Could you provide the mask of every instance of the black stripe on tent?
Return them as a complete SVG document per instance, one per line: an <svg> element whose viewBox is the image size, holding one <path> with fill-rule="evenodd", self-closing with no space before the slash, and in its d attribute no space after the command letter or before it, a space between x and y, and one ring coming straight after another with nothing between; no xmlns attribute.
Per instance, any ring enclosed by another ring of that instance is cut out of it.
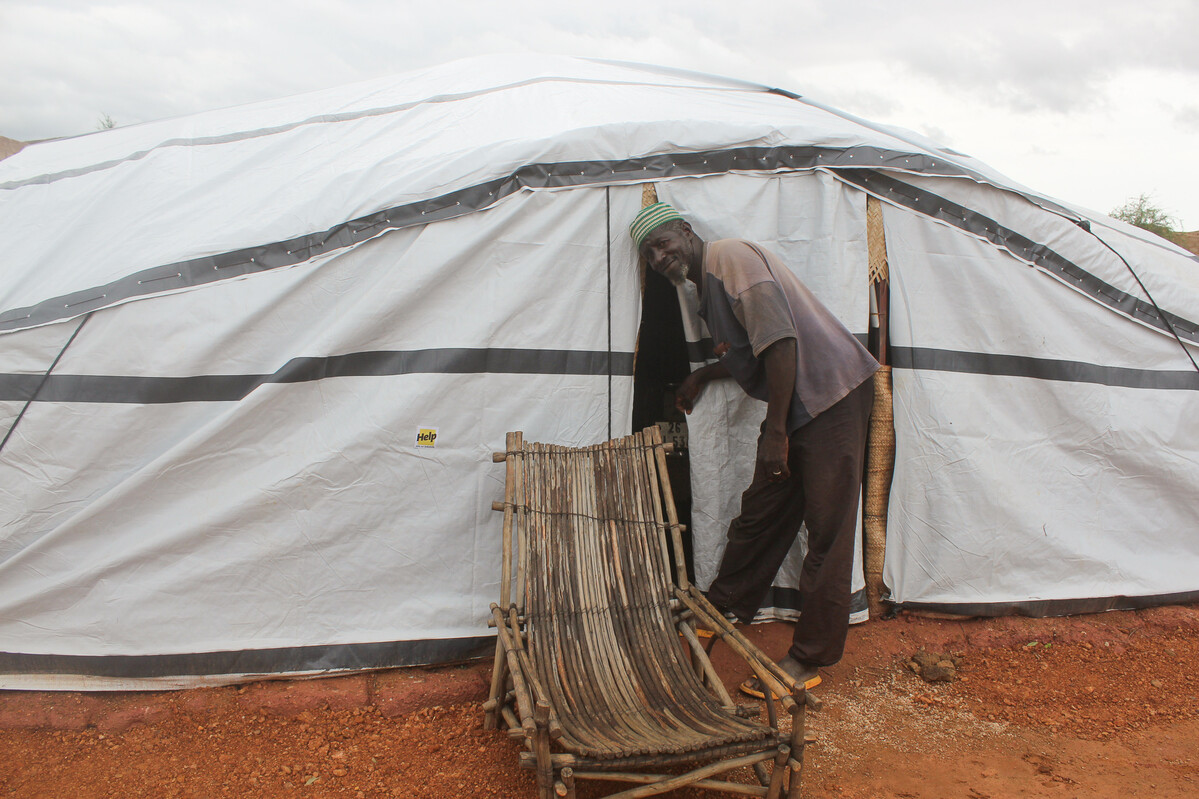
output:
<svg viewBox="0 0 1199 799"><path fill-rule="evenodd" d="M314 233L279 242L153 267L106 284L0 313L0 333L70 318L133 298L202 285L254 273L301 264L313 258L362 243L386 232L458 217L484 209L521 190L642 182L670 177L710 175L742 171L806 170L829 166L858 166L915 170L936 174L963 174L959 168L935 158L872 147L826 148L811 146L762 147L687 153L672 153L611 161L582 161L527 165L506 176L426 200L387 209Z"/></svg>
<svg viewBox="0 0 1199 799"><path fill-rule="evenodd" d="M939 220L984 239L1009 252L1017 258L1058 276L1096 301L1164 332L1170 332L1170 325L1179 336L1199 344L1199 324L1156 308L1153 304L1137 298L1107 283L1043 244L1037 243L985 216L933 193L872 170L856 170L836 169L837 175L846 181L895 204ZM1171 325L1163 321L1163 314Z"/></svg>
<svg viewBox="0 0 1199 799"><path fill-rule="evenodd" d="M895 610L925 611L947 613L956 615L988 617L1014 615L1038 617L1065 616L1121 610L1136 610L1166 605L1199 603L1199 590L1178 593L1148 596L1124 596L1070 599L1040 600L988 603L898 603L893 606Z"/></svg>
<svg viewBox="0 0 1199 799"><path fill-rule="evenodd" d="M75 675L126 679L253 674L269 674L371 669L444 663L482 657L494 651L496 639L492 636L332 645L165 655L131 656L106 655L100 656L33 654L0 652L0 673L31 675Z"/></svg>
<svg viewBox="0 0 1199 799"><path fill-rule="evenodd" d="M1019 356L925 348L891 346L892 365L896 368L1002 376L1023 377L1045 380L1087 383L1126 388L1199 391L1199 373L1194 370L1151 370L1104 366L1082 362Z"/></svg>
<svg viewBox="0 0 1199 799"><path fill-rule="evenodd" d="M408 374L533 374L607 376L609 354L604 351L568 351L496 349L441 349L437 350L368 352L318 358L296 358L273 374L148 377L54 374L0 374L0 401L34 401L152 404L204 401L239 401L262 384L299 383L338 377L392 376ZM1103 366L1082 362L996 354L895 346L891 348L893 366L900 368L1089 383L1119 387L1165 390L1199 390L1199 374L1192 370L1163 371ZM633 372L633 353L612 353L612 375L631 376ZM703 362L696 359L698 344L688 344L693 362Z"/></svg>
<svg viewBox="0 0 1199 799"><path fill-rule="evenodd" d="M33 374L0 374L0 401L81 402L150 404L203 401L239 401L262 384L302 383L337 377L392 376L410 374L476 374L491 373L602 376L608 375L633 376L633 353L598 351L446 348L425 350L363 352L337 356L295 358L274 374L212 375L185 377L142 377L109 375Z"/></svg>

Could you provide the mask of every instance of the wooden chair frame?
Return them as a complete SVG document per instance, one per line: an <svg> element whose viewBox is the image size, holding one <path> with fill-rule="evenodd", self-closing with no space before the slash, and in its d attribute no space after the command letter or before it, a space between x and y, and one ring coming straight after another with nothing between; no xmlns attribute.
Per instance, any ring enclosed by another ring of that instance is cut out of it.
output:
<svg viewBox="0 0 1199 799"><path fill-rule="evenodd" d="M504 514L500 601L490 606L498 635L489 699L485 705L485 728L496 729L501 722L526 746L520 765L535 769L540 799L575 798L575 780L590 779L631 783L637 786L610 795L610 799L646 797L687 786L771 799L799 797L805 739L805 690L729 623L687 578L680 527L666 468L666 448L657 426L592 447L572 448L524 442L522 433L508 433L505 453L496 453L493 460L506 463L505 501L492 506ZM717 675L696 632L697 623L740 655L766 687L767 724L752 720L734 702ZM751 767L760 785L732 782L720 777L742 767ZM791 717L791 732L780 729L778 705Z"/></svg>

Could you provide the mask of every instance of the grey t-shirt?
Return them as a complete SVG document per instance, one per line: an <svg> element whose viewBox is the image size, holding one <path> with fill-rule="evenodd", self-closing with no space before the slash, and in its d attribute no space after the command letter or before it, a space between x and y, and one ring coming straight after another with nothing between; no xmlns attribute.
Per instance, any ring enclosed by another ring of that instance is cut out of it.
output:
<svg viewBox="0 0 1199 799"><path fill-rule="evenodd" d="M777 255L749 242L732 238L708 243L705 247L699 313L707 324L716 345L728 345L720 360L749 395L764 401L769 397L764 361L759 358L772 343L787 338L796 338L796 381L787 423L788 432L792 433L855 389L878 369L878 363L860 343L785 265Z"/></svg>

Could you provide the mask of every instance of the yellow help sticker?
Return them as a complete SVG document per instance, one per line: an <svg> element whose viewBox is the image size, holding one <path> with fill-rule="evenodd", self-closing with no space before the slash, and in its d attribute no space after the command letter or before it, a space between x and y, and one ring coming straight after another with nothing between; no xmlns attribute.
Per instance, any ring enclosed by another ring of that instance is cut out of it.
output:
<svg viewBox="0 0 1199 799"><path fill-rule="evenodd" d="M435 447L435 443L437 436L437 428L420 428L417 433L416 440L416 446L421 447Z"/></svg>

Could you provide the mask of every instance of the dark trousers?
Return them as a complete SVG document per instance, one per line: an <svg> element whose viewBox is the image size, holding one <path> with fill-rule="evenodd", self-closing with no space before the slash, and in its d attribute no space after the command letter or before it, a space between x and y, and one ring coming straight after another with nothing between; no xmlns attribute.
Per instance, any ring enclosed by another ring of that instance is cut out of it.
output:
<svg viewBox="0 0 1199 799"><path fill-rule="evenodd" d="M851 581L866 440L873 399L873 381L869 379L790 436L788 462L791 475L786 481L772 482L758 460L751 486L742 494L741 515L732 521L718 574L707 595L716 607L749 622L760 607L803 522L807 524L808 548L800 578L800 615L788 654L799 661L824 666L838 662L843 654L850 613Z"/></svg>

